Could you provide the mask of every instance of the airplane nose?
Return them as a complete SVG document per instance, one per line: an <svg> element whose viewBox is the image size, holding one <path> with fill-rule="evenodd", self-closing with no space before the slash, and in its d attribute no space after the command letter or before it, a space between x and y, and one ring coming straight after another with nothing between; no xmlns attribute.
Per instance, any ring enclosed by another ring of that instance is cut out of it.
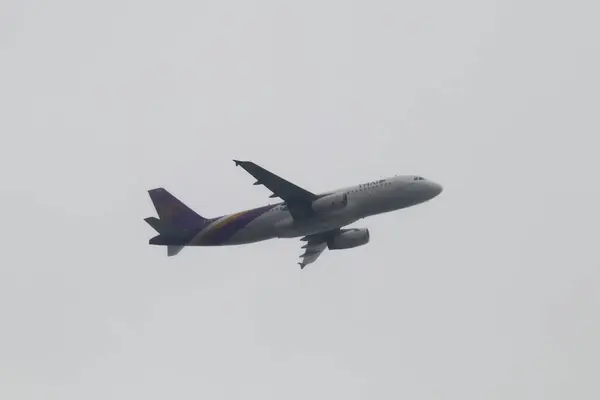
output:
<svg viewBox="0 0 600 400"><path fill-rule="evenodd" d="M438 196L443 190L443 186L438 183L434 182L430 182L430 187L432 198Z"/></svg>

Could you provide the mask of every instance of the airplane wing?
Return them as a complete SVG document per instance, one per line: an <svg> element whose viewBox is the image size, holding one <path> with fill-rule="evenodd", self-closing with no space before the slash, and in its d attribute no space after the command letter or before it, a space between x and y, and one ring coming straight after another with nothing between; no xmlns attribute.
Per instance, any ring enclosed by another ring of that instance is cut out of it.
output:
<svg viewBox="0 0 600 400"><path fill-rule="evenodd" d="M278 176L250 161L233 160L237 166L240 166L258 180L253 185L262 184L272 192L271 198L278 197L284 200L294 219L301 219L310 215L312 211L310 207L312 201L316 199L318 196L309 191L298 186Z"/></svg>
<svg viewBox="0 0 600 400"><path fill-rule="evenodd" d="M300 240L308 242L302 247L306 251L301 255L302 261L298 263L302 269L308 265L316 261L318 258L327 247L327 238L334 234L340 230L338 229L333 230L317 234L305 236Z"/></svg>
<svg viewBox="0 0 600 400"><path fill-rule="evenodd" d="M316 261L319 256L320 256L327 246L326 242L320 241L310 241L302 247L306 251L300 256L302 259L299 263L301 270L307 265L312 263Z"/></svg>

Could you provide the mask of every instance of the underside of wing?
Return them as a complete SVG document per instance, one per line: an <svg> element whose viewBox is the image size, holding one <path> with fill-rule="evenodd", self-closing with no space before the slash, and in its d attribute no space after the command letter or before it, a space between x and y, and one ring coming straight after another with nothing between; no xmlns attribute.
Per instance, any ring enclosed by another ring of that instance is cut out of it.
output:
<svg viewBox="0 0 600 400"><path fill-rule="evenodd" d="M339 229L329 231L312 235L305 236L301 240L307 243L301 248L305 249L304 253L300 256L302 260L298 263L303 270L307 265L316 261L318 258L327 247L327 240L332 236L339 232Z"/></svg>
<svg viewBox="0 0 600 400"><path fill-rule="evenodd" d="M234 160L236 166L240 166L256 179L255 185L263 185L269 189L272 193L271 198L278 197L282 199L286 204L294 219L301 219L311 215L311 204L318 196L313 193L294 184L282 178L250 161L246 161Z"/></svg>
<svg viewBox="0 0 600 400"><path fill-rule="evenodd" d="M300 256L302 260L298 263L301 269L314 262L315 262L322 253L326 248L327 246L326 242L312 242L314 243L309 242L309 243L302 247L305 249L304 253Z"/></svg>

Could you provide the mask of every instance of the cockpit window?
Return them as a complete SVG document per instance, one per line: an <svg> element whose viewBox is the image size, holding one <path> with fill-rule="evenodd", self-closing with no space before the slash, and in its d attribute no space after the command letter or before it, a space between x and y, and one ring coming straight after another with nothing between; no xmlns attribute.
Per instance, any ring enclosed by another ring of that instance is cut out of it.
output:
<svg viewBox="0 0 600 400"><path fill-rule="evenodd" d="M419 176L416 176L412 179L415 181L419 181L424 180L424 178Z"/></svg>

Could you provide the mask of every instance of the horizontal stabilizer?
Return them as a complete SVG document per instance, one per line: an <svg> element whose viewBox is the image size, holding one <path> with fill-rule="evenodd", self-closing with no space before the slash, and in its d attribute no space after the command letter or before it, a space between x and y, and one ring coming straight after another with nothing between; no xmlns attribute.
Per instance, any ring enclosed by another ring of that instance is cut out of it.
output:
<svg viewBox="0 0 600 400"><path fill-rule="evenodd" d="M167 246L167 255L170 257L177 255L185 246L181 246L169 245L171 246Z"/></svg>
<svg viewBox="0 0 600 400"><path fill-rule="evenodd" d="M153 229L159 233L163 232L164 234L165 230L162 221L155 217L148 217L143 219L153 228Z"/></svg>

